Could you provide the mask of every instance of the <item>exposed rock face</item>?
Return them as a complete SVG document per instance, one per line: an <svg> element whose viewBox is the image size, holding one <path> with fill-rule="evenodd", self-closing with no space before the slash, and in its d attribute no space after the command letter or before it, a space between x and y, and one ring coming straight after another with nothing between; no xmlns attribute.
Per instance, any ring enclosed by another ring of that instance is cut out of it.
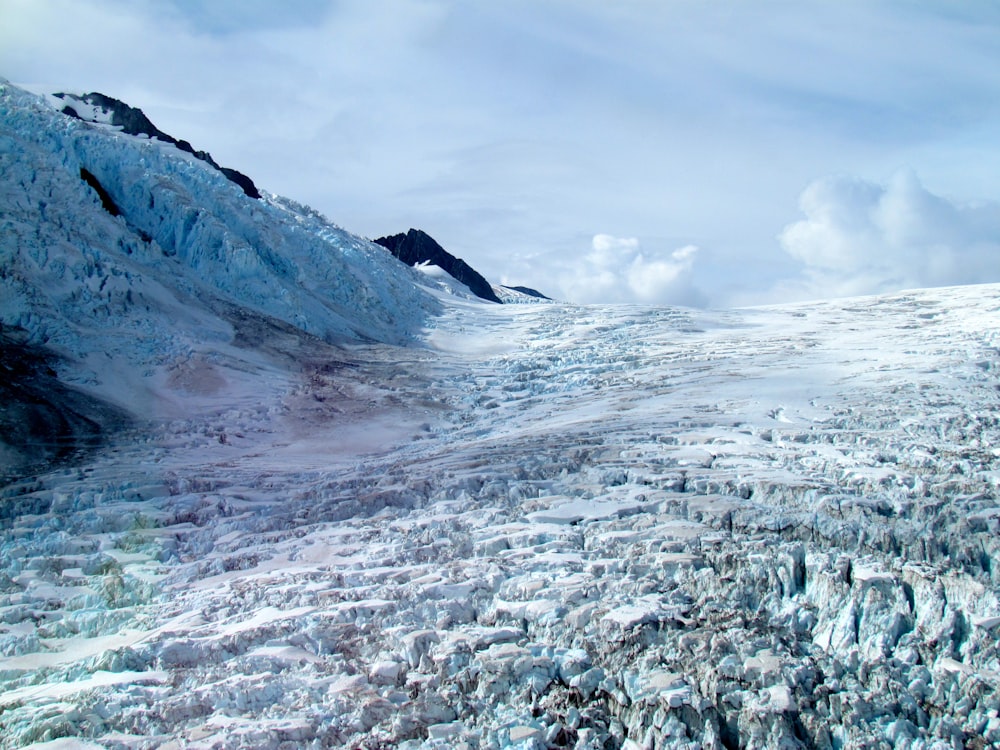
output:
<svg viewBox="0 0 1000 750"><path fill-rule="evenodd" d="M99 446L106 434L116 432L129 424L129 418L121 409L59 382L52 353L44 348L30 344L24 331L12 329L0 330L0 477L0 484L6 479L5 474L15 475L50 464ZM6 508L0 506L0 517L4 517Z"/></svg>
<svg viewBox="0 0 1000 750"><path fill-rule="evenodd" d="M486 279L462 260L453 256L442 248L437 242L423 231L411 228L407 233L379 238L373 241L386 248L396 257L411 266L421 263L428 262L438 266L466 286L480 298L497 303L501 302Z"/></svg>
<svg viewBox="0 0 1000 750"><path fill-rule="evenodd" d="M250 178L236 170L219 166L207 151L195 150L187 140L179 140L158 129L140 109L132 107L121 101L97 92L92 92L82 96L60 93L53 95L68 102L61 111L65 114L86 121L102 121L87 116L85 104L109 118L106 122L115 127L121 127L124 132L130 135L142 135L169 143L203 161L209 163L242 189L251 198L259 199L261 195Z"/></svg>
<svg viewBox="0 0 1000 750"><path fill-rule="evenodd" d="M551 300L551 298L534 289L523 286L508 286L504 288L513 290L532 297L545 300Z"/></svg>

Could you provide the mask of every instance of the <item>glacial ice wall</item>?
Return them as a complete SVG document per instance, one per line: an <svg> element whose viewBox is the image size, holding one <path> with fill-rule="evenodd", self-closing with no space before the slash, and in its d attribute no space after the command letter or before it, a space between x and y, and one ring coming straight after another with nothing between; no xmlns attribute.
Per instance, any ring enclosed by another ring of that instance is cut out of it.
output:
<svg viewBox="0 0 1000 750"><path fill-rule="evenodd" d="M26 329L34 342L46 342L78 357L124 345L108 341L125 334L138 360L153 360L176 347L176 326L196 337L223 338L230 336L213 308L216 300L245 307L327 341L364 339L397 343L410 340L434 305L429 295L414 284L416 276L381 248L338 228L316 213L276 196L254 201L220 173L171 146L61 116L42 99L3 82L0 86L0 196L5 207L0 238L0 323ZM81 170L95 179L121 213L117 218L102 208L98 194L81 176Z"/></svg>

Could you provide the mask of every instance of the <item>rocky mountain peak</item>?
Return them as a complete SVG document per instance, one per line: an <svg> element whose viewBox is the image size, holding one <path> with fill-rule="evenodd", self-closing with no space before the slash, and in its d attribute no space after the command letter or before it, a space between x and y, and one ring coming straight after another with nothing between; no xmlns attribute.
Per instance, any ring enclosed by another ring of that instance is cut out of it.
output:
<svg viewBox="0 0 1000 750"><path fill-rule="evenodd" d="M466 286L478 297L492 302L501 303L489 282L464 261L448 253L444 248L425 232L411 228L408 232L379 238L373 241L389 250L395 257L412 266L422 263L431 263L441 268L454 278Z"/></svg>

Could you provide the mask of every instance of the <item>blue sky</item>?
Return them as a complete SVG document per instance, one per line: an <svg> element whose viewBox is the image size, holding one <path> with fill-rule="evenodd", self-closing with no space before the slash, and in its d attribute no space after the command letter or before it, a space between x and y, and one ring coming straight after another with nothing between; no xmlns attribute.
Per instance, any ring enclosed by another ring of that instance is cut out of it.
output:
<svg viewBox="0 0 1000 750"><path fill-rule="evenodd" d="M1000 279L1000 7L991 2L718 2L702 0L515 0L472 2L448 0L0 0L0 75L34 90L101 91L143 108L159 127L212 152L219 162L246 172L263 188L309 204L349 230L372 237L419 226L495 281L533 286L565 299L725 306Z"/></svg>

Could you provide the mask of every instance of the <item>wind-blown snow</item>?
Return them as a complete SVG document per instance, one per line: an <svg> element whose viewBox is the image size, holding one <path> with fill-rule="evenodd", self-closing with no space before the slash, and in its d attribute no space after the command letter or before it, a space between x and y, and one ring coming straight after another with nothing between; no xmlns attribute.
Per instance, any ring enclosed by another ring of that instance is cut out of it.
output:
<svg viewBox="0 0 1000 750"><path fill-rule="evenodd" d="M213 367L187 370L185 389L244 371L242 386L217 387L195 408L115 437L108 449L74 466L26 477L0 490L0 743L9 748L68 738L109 747L710 748L987 747L1000 745L999 442L1000 286L967 287L723 313L634 306L488 305L409 283L418 272L389 270L389 317L401 314L401 331L368 299L353 322L347 282L312 332L336 341L361 328L380 340L334 346L300 332L293 311L337 295L332 285L303 290L281 256L256 266L288 295L273 304L246 268L214 281L225 261L200 247L208 231L172 257L121 262L153 303L147 316L122 312L106 318L147 322L149 341L132 332L114 352L158 353L170 330ZM71 316L68 298L87 287L86 274L60 275L43 262L57 285L19 321L75 352L115 339L94 303ZM301 274L310 234L329 232L351 280L382 258L304 212L273 201L233 212L237 228L258 210L298 228L303 245L283 244ZM110 233L132 221L124 190L122 220L105 219L96 196L81 192ZM232 338L248 309L267 338ZM121 138L70 126L45 140ZM180 288L206 291L226 304L209 305ZM35 230L12 222L23 243ZM26 175L22 195L38 199Z"/></svg>

